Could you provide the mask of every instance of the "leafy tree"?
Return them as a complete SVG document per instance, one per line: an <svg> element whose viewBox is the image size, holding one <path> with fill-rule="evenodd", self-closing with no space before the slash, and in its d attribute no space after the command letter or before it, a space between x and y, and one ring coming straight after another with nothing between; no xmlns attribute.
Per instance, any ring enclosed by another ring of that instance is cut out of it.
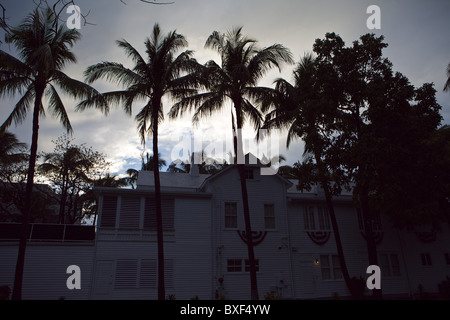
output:
<svg viewBox="0 0 450 320"><path fill-rule="evenodd" d="M92 189L93 182L99 179L106 179L110 178L109 173L104 177L104 173L109 165L106 161L104 155L84 145L75 145L67 136L63 136L54 141L55 147L53 152L43 154L44 161L38 168L38 173L51 183L51 185L57 196L55 200L59 202L59 223L67 223L72 224L83 219L84 215L82 212L82 195Z"/></svg>
<svg viewBox="0 0 450 320"><path fill-rule="evenodd" d="M21 299L22 282L26 243L26 231L31 208L31 201L38 145L39 116L45 116L45 109L42 101L44 96L48 96L48 111L61 122L68 132L73 131L63 103L54 84L74 98L88 97L96 93L94 89L84 83L71 78L61 71L66 64L76 62L76 58L70 49L80 37L80 33L75 29L69 29L64 25L57 25L55 15L50 8L41 11L37 9L26 18L18 27L10 28L6 38L6 43L12 43L18 51L19 59L0 49L0 97L17 93L22 95L11 113L0 127L0 131L5 131L13 122L17 125L23 121L30 110L29 106L34 102L32 128L32 138L27 179L23 225L19 247L14 288L12 299Z"/></svg>
<svg viewBox="0 0 450 320"><path fill-rule="evenodd" d="M262 108L264 112L271 110L267 115L264 127L269 130L276 128L283 128L288 131L286 144L288 148L295 139L301 138L305 141L304 162L297 162L284 174L288 174L293 178L297 178L299 182L297 186L298 189L310 189L314 183L319 183L324 192L335 240L342 272L347 287L352 295L356 298L357 294L348 271L333 203L333 195L338 194L346 184L339 169L339 164L332 160L333 146L333 136L336 131L336 121L338 116L337 105L334 99L336 95L334 88L323 80L330 75L327 71L319 68L312 54L307 54L302 58L293 72L294 85L283 79L278 79L272 94L267 96L262 102Z"/></svg>
<svg viewBox="0 0 450 320"><path fill-rule="evenodd" d="M126 113L131 115L133 103L139 100L145 100L145 105L138 113L135 118L138 123L138 129L141 140L144 145L146 136L151 133L153 140L153 165L155 188L155 198L157 229L158 261L158 300L165 300L164 267L164 254L160 186L159 170L158 131L159 124L164 118L162 99L167 96L175 99L179 99L196 92L195 83L189 73L197 70L199 65L192 57L193 52L189 50L184 51L177 55L177 51L186 47L187 43L185 37L175 31L170 31L167 35L163 35L158 24L154 24L151 36L145 40L147 58L146 61L131 44L124 40L117 41L118 46L126 51L127 56L135 63L134 69L129 69L116 62L102 62L89 67L85 72L87 82L91 83L101 78L109 80L119 85L126 86L124 90L104 93L86 100L77 106L78 110L83 110L89 107L97 107L106 114L110 111L108 104L121 102Z"/></svg>
<svg viewBox="0 0 450 320"><path fill-rule="evenodd" d="M257 281L253 245L251 237L251 225L246 182L244 174L245 167L242 143L242 129L245 121L249 121L257 131L261 127L262 115L251 101L266 94L268 88L258 86L258 81L272 68L280 69L281 63L293 63L290 51L279 43L262 49L257 48L257 41L242 35L242 27L238 27L224 34L214 31L207 39L205 47L216 50L221 56L221 66L212 60L208 61L200 76L205 91L182 100L174 105L169 113L172 118L182 114L187 110L195 109L192 119L194 123L198 123L202 117L208 116L224 107L227 100L232 102L231 116L234 140L234 152L240 178L240 185L242 194L245 225L245 229L247 237L251 290L251 298L256 301L258 297Z"/></svg>
<svg viewBox="0 0 450 320"><path fill-rule="evenodd" d="M388 214L392 221L402 225L415 219L405 201L416 199L412 204L420 200L427 204L422 210L413 209L426 220L435 215L429 211L433 196L429 193L417 194L417 190L423 190L419 182L423 178L427 179L422 173L427 166L423 151L423 142L437 127L442 119L439 113L440 107L435 100L435 90L431 84L425 84L419 88L415 89L403 75L392 71L392 64L388 59L383 57L382 51L386 46L383 36L377 37L372 34L363 35L349 47L345 47L344 41L335 33L327 33L324 40L317 39L314 45L318 67L329 71L329 80L323 79L324 83L336 88L335 102L339 113L336 123L337 130L333 138L336 148L329 154L340 160L340 168L354 185L353 192L355 203L360 208L363 215L367 244L369 264L377 264L377 254L373 226L376 213ZM374 295L381 297L381 290L374 290ZM405 219L401 222L400 216Z"/></svg>

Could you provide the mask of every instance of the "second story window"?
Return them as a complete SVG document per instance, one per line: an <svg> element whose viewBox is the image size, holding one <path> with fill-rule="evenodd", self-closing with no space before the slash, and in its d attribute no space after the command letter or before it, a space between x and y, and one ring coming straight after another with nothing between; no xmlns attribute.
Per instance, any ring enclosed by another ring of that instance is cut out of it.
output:
<svg viewBox="0 0 450 320"><path fill-rule="evenodd" d="M376 232L377 231L382 231L382 228L381 217L379 212L375 212L373 215L372 220L372 231ZM360 209L357 209L358 226L359 226L360 231L364 231L365 230L365 226L364 219L362 212Z"/></svg>
<svg viewBox="0 0 450 320"><path fill-rule="evenodd" d="M235 202L225 202L224 206L225 214L224 212L225 220L225 228L237 228L237 203Z"/></svg>
<svg viewBox="0 0 450 320"><path fill-rule="evenodd" d="M272 204L265 204L264 207L264 219L265 229L274 229L276 228L275 217L274 205Z"/></svg>
<svg viewBox="0 0 450 320"><path fill-rule="evenodd" d="M304 229L310 231L330 230L330 222L328 210L325 206L306 206L303 216L304 220Z"/></svg>
<svg viewBox="0 0 450 320"><path fill-rule="evenodd" d="M245 179L254 179L254 172L253 168L245 168L244 171L244 175Z"/></svg>

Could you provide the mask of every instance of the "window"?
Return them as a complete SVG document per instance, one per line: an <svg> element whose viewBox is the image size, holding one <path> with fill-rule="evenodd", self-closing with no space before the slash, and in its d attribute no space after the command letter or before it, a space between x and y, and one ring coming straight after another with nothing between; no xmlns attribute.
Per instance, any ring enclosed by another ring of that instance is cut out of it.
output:
<svg viewBox="0 0 450 320"><path fill-rule="evenodd" d="M245 272L250 272L250 264L248 259L246 259L245 262ZM257 259L255 259L255 268L258 273L259 270L259 260Z"/></svg>
<svg viewBox="0 0 450 320"><path fill-rule="evenodd" d="M315 230L314 208L315 207L306 207L304 213L304 226L305 230Z"/></svg>
<svg viewBox="0 0 450 320"><path fill-rule="evenodd" d="M237 203L235 202L225 202L225 228L237 228Z"/></svg>
<svg viewBox="0 0 450 320"><path fill-rule="evenodd" d="M227 262L227 271L230 272L242 272L242 260L240 259L228 259Z"/></svg>
<svg viewBox="0 0 450 320"><path fill-rule="evenodd" d="M143 288L154 288L157 286L156 282L157 276L157 263L156 259L144 259L141 261L140 280L140 287Z"/></svg>
<svg viewBox="0 0 450 320"><path fill-rule="evenodd" d="M322 280L342 279L343 277L341 268L338 255L320 255L320 263L322 276Z"/></svg>
<svg viewBox="0 0 450 320"><path fill-rule="evenodd" d="M174 198L169 198L163 197L161 203L163 231L174 231L174 216L175 202ZM147 197L145 200L144 223L144 229L152 231L156 231L156 203L155 198Z"/></svg>
<svg viewBox="0 0 450 320"><path fill-rule="evenodd" d="M121 199L120 211L119 224L119 228L139 229L140 217L140 197L132 196L122 196Z"/></svg>
<svg viewBox="0 0 450 320"><path fill-rule="evenodd" d="M245 271L246 272L250 272L250 264L248 259L228 259L227 262L227 271L230 272L241 272ZM257 273L259 270L259 260L255 258L255 266ZM243 265L244 263L244 267L243 269Z"/></svg>
<svg viewBox="0 0 450 320"><path fill-rule="evenodd" d="M244 178L247 179L254 179L253 168L245 168L244 171Z"/></svg>
<svg viewBox="0 0 450 320"><path fill-rule="evenodd" d="M101 216L101 227L115 227L116 223L117 196L104 196L103 199L103 204Z"/></svg>
<svg viewBox="0 0 450 320"><path fill-rule="evenodd" d="M330 230L330 223L328 209L325 207L317 207L318 211L319 225L319 229L322 230Z"/></svg>
<svg viewBox="0 0 450 320"><path fill-rule="evenodd" d="M312 206L305 207L304 216L303 214L304 220L304 230L331 230L330 224L330 220L328 210L326 207L318 206L317 207Z"/></svg>
<svg viewBox="0 0 450 320"><path fill-rule="evenodd" d="M375 212L372 218L372 230L375 231L382 231L382 229L381 216L379 212ZM357 212L358 225L360 230L363 231L365 230L365 225L362 212L358 207Z"/></svg>
<svg viewBox="0 0 450 320"><path fill-rule="evenodd" d="M136 288L137 282L137 277L138 259L119 259L116 263L115 286L115 288L122 289L132 288Z"/></svg>
<svg viewBox="0 0 450 320"><path fill-rule="evenodd" d="M397 254L388 254L384 253L379 255L379 262L382 275L386 277L399 276L401 275L400 270L400 266L399 259Z"/></svg>
<svg viewBox="0 0 450 320"><path fill-rule="evenodd" d="M265 229L275 229L276 225L275 222L275 218L274 205L272 204L265 204L264 207L264 219Z"/></svg>
<svg viewBox="0 0 450 320"><path fill-rule="evenodd" d="M425 266L430 266L432 265L431 258L430 254L428 253L422 253L421 256L422 265Z"/></svg>

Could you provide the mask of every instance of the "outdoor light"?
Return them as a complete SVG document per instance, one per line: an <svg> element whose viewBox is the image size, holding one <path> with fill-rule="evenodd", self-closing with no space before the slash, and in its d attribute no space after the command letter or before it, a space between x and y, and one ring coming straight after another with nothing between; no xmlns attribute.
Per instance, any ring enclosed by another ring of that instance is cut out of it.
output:
<svg viewBox="0 0 450 320"><path fill-rule="evenodd" d="M319 265L320 263L319 259L315 259L314 262L315 265Z"/></svg>

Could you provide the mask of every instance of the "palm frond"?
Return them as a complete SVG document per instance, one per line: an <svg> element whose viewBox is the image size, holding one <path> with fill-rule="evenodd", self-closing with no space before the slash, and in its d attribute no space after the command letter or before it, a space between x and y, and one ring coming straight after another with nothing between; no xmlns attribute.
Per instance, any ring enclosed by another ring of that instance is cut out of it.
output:
<svg viewBox="0 0 450 320"><path fill-rule="evenodd" d="M242 105L242 111L244 122L249 121L251 126L252 124L254 131L258 132L262 125L263 119L263 117L259 110L254 106L253 106L249 100L245 99L244 98Z"/></svg>
<svg viewBox="0 0 450 320"><path fill-rule="evenodd" d="M3 71L8 71L12 72L14 76L30 76L32 75L34 71L25 63L11 55L2 50L0 50L0 70Z"/></svg>
<svg viewBox="0 0 450 320"><path fill-rule="evenodd" d="M213 92L207 99L203 100L201 104L197 107L195 112L192 118L192 122L195 126L199 123L200 119L206 116L210 116L221 109L223 106L224 101L225 97L224 95Z"/></svg>
<svg viewBox="0 0 450 320"><path fill-rule="evenodd" d="M47 96L49 97L49 101L48 108L51 112L51 114L59 120L67 131L67 133L72 133L73 129L70 123L70 121L64 105L61 99L53 85L49 84L47 91Z"/></svg>
<svg viewBox="0 0 450 320"><path fill-rule="evenodd" d="M129 69L124 67L122 64L113 62L103 62L90 66L86 69L84 73L85 81L90 84L99 79L104 79L118 85L127 86L140 82L145 82L145 79L135 72Z"/></svg>
<svg viewBox="0 0 450 320"><path fill-rule="evenodd" d="M0 132L3 132L14 122L16 126L22 122L26 117L30 104L34 97L34 88L31 84L25 94L21 98L16 104L13 110L8 117L0 127Z"/></svg>
<svg viewBox="0 0 450 320"><path fill-rule="evenodd" d="M275 44L259 51L253 56L248 65L248 69L254 84L263 76L264 76L266 72L275 67L281 72L281 64L284 63L292 64L294 62L292 54L289 49L280 44Z"/></svg>

